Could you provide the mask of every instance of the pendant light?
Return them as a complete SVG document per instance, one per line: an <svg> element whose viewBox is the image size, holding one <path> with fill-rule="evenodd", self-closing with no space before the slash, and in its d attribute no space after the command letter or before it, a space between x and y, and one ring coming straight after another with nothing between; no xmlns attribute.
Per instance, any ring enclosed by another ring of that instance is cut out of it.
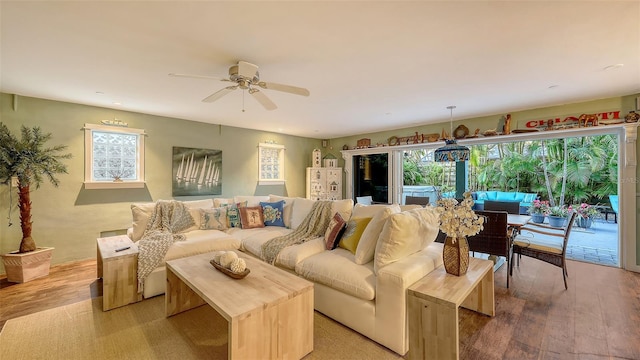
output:
<svg viewBox="0 0 640 360"><path fill-rule="evenodd" d="M439 148L435 150L434 154L434 158L435 162L440 162L465 161L469 160L470 154L470 150L466 146L458 145L456 140L453 136L453 129L452 125L453 115L453 110L457 106L449 106L446 108L450 110L450 132L449 139L445 139L445 146Z"/></svg>

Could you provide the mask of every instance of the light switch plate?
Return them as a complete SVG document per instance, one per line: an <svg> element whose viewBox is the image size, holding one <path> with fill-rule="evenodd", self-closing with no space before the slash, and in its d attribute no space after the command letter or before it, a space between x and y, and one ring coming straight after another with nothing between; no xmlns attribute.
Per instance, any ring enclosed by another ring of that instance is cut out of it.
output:
<svg viewBox="0 0 640 360"><path fill-rule="evenodd" d="M18 187L18 177L14 176L11 179L11 187Z"/></svg>

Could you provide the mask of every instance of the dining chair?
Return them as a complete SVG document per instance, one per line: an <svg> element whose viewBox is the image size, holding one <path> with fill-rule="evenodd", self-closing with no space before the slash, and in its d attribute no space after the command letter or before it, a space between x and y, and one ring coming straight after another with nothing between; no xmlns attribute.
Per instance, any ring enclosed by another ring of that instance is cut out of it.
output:
<svg viewBox="0 0 640 360"><path fill-rule="evenodd" d="M364 205L371 205L373 201L372 198L372 196L359 196L361 197L356 197L356 203Z"/></svg>
<svg viewBox="0 0 640 360"><path fill-rule="evenodd" d="M520 256L522 255L534 258L562 268L565 289L568 289L567 280L568 274L566 266L566 252L569 236L577 213L573 211L569 220L564 228L555 228L547 225L530 223L522 227L519 235L515 236L512 247L510 274L512 275L513 271L514 256L518 253L518 267L520 262Z"/></svg>
<svg viewBox="0 0 640 360"><path fill-rule="evenodd" d="M505 211L510 214L520 214L520 202L514 201L500 201L484 200L484 210L495 211Z"/></svg>
<svg viewBox="0 0 640 360"><path fill-rule="evenodd" d="M430 201L429 203L430 198L428 197L410 196L406 196L405 200L405 204L408 205L415 204L425 206L430 204Z"/></svg>
<svg viewBox="0 0 640 360"><path fill-rule="evenodd" d="M484 217L483 229L477 234L467 238L470 250L476 252L492 255L505 257L507 265L507 271L510 269L511 254L510 254L513 231L508 225L507 219L508 215L506 211L497 211L477 210L476 214ZM507 273L507 288L509 288L509 274Z"/></svg>

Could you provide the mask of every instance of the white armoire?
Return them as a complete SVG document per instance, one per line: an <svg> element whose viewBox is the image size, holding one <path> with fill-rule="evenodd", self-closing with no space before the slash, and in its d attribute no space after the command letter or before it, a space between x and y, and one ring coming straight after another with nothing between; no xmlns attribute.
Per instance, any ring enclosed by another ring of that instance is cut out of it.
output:
<svg viewBox="0 0 640 360"><path fill-rule="evenodd" d="M338 200L342 199L342 168L336 167L308 167L306 174L306 198L314 200Z"/></svg>

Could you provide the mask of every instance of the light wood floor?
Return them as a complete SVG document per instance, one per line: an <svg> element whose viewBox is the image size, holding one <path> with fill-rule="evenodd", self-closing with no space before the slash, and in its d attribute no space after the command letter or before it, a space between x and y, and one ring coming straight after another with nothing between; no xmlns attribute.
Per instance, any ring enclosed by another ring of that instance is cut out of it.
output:
<svg viewBox="0 0 640 360"><path fill-rule="evenodd" d="M461 309L461 359L640 359L640 274L609 267L571 261L568 266L569 276L569 289L565 291L560 268L535 260L523 257L520 267L515 269L510 289L506 289L506 266L501 267L496 273L496 316L492 318ZM0 279L0 328L9 319L47 309L101 296L100 281L96 279L95 259L51 267L50 276L23 284L8 283L5 279Z"/></svg>

